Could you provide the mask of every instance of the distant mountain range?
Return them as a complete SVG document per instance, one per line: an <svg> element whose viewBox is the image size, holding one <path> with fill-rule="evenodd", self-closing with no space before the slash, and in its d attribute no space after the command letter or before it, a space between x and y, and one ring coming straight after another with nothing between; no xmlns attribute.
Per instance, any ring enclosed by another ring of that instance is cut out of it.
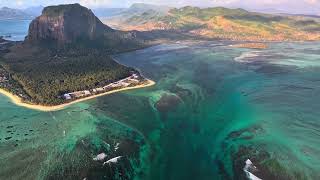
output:
<svg viewBox="0 0 320 180"><path fill-rule="evenodd" d="M31 7L24 9L14 9L6 7L2 7L0 10L0 20L30 20L40 15L43 8L42 6L39 6L35 7Z"/></svg>
<svg viewBox="0 0 320 180"><path fill-rule="evenodd" d="M115 16L121 14L124 10L125 12L126 8L95 8L97 9L93 9L93 11L96 16L101 18L102 16L102 18L106 17L110 17Z"/></svg>
<svg viewBox="0 0 320 180"><path fill-rule="evenodd" d="M138 16L145 16L146 19L148 15L149 16L162 16L168 13L172 7L155 5L140 3L136 3L134 4L128 8L122 9L97 9L93 10L98 17L102 19L102 21L108 22L107 24L111 26L113 26L112 19L114 19L124 21L129 17ZM110 13L105 13L108 12Z"/></svg>
<svg viewBox="0 0 320 180"><path fill-rule="evenodd" d="M35 16L40 16L44 8L43 6L31 6L33 7L29 7L23 10L25 12L31 14Z"/></svg>
<svg viewBox="0 0 320 180"><path fill-rule="evenodd" d="M101 14L96 15L101 18L101 19L105 24L109 25L114 28L119 28L119 22L127 22L127 20L131 17L138 16L143 17L143 20L146 21L151 18L154 17L163 16L167 14L173 7L148 4L140 3L136 3L125 9L122 9L111 15L109 14L110 15L101 16ZM105 9L106 11L109 9Z"/></svg>
<svg viewBox="0 0 320 180"><path fill-rule="evenodd" d="M105 18L112 17L120 15L140 15L145 12L150 10L155 11L160 13L164 13L168 12L171 8L166 6L159 6L147 4L139 3L135 3L137 4L133 4L130 8L98 8L92 9L92 10L97 17L101 18ZM42 6L37 6L33 7L29 7L25 9L15 9L6 7L2 7L0 10L0 20L8 19L15 20L20 20L22 19L31 20L38 16L40 16L42 11L45 8Z"/></svg>
<svg viewBox="0 0 320 180"><path fill-rule="evenodd" d="M172 32L177 32L194 36L199 37L218 39L255 41L278 41L293 40L297 41L304 40L320 40L320 19L318 16L304 15L278 14L271 14L252 12L242 9L232 9L221 7L207 8L203 8L188 6L181 8L168 8L165 12L162 8L154 6L146 6L146 4L142 10L131 7L116 16L106 19L103 22L110 25L112 27L124 30L153 31L158 30ZM126 13L132 11L133 8L135 13Z"/></svg>
<svg viewBox="0 0 320 180"><path fill-rule="evenodd" d="M144 13L148 13L166 14L170 10L175 8L173 7L165 6L148 4L142 3L136 3L127 8L102 8L104 7L92 9L95 15L100 18L106 18L115 17L119 18L123 16L141 15ZM35 7L30 7L23 9L16 9L5 7L0 8L0 19L32 19L40 15L44 7L42 6L33 6ZM306 14L291 14L287 11L279 9L265 8L267 9L250 9L249 11L262 13L273 14L297 15L318 18L320 18L320 16L314 13Z"/></svg>
<svg viewBox="0 0 320 180"><path fill-rule="evenodd" d="M168 12L168 11L173 8L166 6L161 6L148 4L140 3L136 3L134 4L128 8L99 8L93 9L93 12L100 18L118 17L119 19L122 15L123 16L141 15L145 12L152 11L156 12L160 14L164 14Z"/></svg>
<svg viewBox="0 0 320 180"><path fill-rule="evenodd" d="M134 15L138 14L142 14L142 13L150 11L154 11L160 14L164 14L168 13L171 8L172 10L172 7L166 6L156 5L140 3L136 3L131 6L125 11L122 13Z"/></svg>
<svg viewBox="0 0 320 180"><path fill-rule="evenodd" d="M30 19L34 18L34 15L28 13L22 10L7 8L9 7L4 7L0 9L0 19Z"/></svg>

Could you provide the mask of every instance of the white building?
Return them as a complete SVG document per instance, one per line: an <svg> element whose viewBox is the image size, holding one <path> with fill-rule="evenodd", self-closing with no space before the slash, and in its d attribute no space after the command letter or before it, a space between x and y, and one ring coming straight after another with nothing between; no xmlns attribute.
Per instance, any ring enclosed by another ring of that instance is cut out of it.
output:
<svg viewBox="0 0 320 180"><path fill-rule="evenodd" d="M99 88L95 89L99 92L101 92L105 90L102 88Z"/></svg>
<svg viewBox="0 0 320 180"><path fill-rule="evenodd" d="M133 74L132 77L136 79L138 78L138 75L137 74Z"/></svg>
<svg viewBox="0 0 320 180"><path fill-rule="evenodd" d="M71 94L64 94L63 96L65 100L71 100L72 99L70 95Z"/></svg>
<svg viewBox="0 0 320 180"><path fill-rule="evenodd" d="M83 91L85 96L91 95L90 91L86 90L84 91Z"/></svg>

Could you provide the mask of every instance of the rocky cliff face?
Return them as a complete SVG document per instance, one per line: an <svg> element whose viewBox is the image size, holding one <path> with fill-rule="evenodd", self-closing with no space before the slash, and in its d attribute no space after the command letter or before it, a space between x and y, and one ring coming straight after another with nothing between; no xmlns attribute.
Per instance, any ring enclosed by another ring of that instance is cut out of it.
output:
<svg viewBox="0 0 320 180"><path fill-rule="evenodd" d="M79 39L86 39L93 40L98 39L106 33L115 31L102 23L92 12L92 11L78 4L71 4L69 5L49 6L44 9L41 16L38 17L32 21L29 28L29 32L26 40L30 42L35 42L51 40L60 43L70 43L75 41Z"/></svg>

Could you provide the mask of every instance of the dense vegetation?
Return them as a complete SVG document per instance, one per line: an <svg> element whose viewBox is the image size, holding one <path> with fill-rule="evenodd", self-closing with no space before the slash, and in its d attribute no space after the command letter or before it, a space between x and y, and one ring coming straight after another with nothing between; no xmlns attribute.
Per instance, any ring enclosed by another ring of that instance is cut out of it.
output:
<svg viewBox="0 0 320 180"><path fill-rule="evenodd" d="M44 47L53 51L75 51L75 50L79 52L84 50L85 51L89 51L93 50L97 51L102 51L108 54L114 54L126 52L144 48L148 46L146 42L137 38L137 32L124 32L118 31L114 32L105 32L104 35L95 40L91 40L87 38L83 37L75 39L73 43L61 44L55 41L49 40L44 40L40 41L31 44L38 46Z"/></svg>
<svg viewBox="0 0 320 180"><path fill-rule="evenodd" d="M9 72L5 70L1 64L0 65L0 88L10 92L21 97L22 98L26 100L31 100L30 96L24 91L22 86L16 81L15 81L9 73ZM1 58L0 59L0 63L3 62ZM5 81L4 79L5 77Z"/></svg>
<svg viewBox="0 0 320 180"><path fill-rule="evenodd" d="M75 11L81 11L84 13L88 13L86 11L82 11L82 10L83 6L81 6L78 4L70 5L66 4L68 5L63 5L51 6L45 7L42 12L42 15L51 16L51 17L63 15L66 13L72 12Z"/></svg>
<svg viewBox="0 0 320 180"><path fill-rule="evenodd" d="M58 97L64 93L71 92L99 87L126 77L130 75L131 71L135 71L134 69L123 66L114 61L107 53L103 53L97 50L91 49L70 49L63 51L52 51L31 47L27 48L23 46L23 50L17 50L18 47L14 47L12 52L6 55L4 60L2 60L2 64L15 80L21 84L26 93L32 98L31 102L39 104L54 105L62 103L63 99Z"/></svg>

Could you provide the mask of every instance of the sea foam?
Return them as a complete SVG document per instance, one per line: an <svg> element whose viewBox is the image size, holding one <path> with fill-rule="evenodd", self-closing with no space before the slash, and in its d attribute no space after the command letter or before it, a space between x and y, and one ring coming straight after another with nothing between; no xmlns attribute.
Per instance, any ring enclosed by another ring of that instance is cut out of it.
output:
<svg viewBox="0 0 320 180"><path fill-rule="evenodd" d="M243 169L246 174L246 175L249 180L263 180L259 178L252 173L251 174L250 169L257 169L253 164L250 159L247 159L245 163L246 163L245 167Z"/></svg>
<svg viewBox="0 0 320 180"><path fill-rule="evenodd" d="M251 62L253 58L260 57L261 55L261 51L252 51L248 52L245 52L243 53L239 56L234 58L235 61L240 62Z"/></svg>

